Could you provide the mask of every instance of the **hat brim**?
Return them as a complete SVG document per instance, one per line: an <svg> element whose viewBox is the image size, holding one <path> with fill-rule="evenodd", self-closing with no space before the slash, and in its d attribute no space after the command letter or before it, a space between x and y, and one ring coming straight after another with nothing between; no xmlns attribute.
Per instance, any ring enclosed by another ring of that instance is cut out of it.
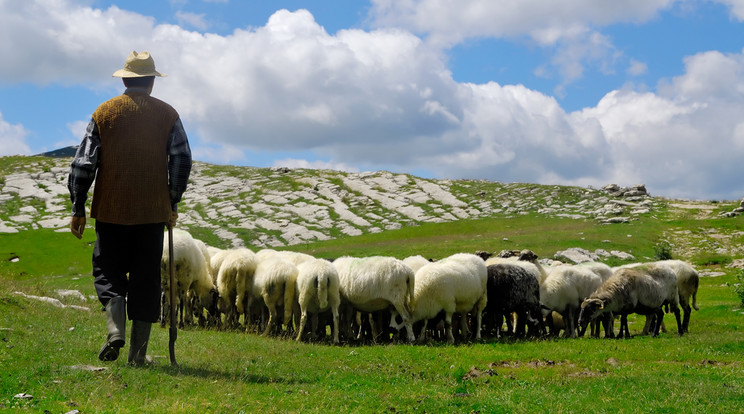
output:
<svg viewBox="0 0 744 414"><path fill-rule="evenodd" d="M137 73L123 69L120 69L113 73L112 77L129 78L144 77L151 76L162 77L166 77L167 75L154 71L146 73Z"/></svg>

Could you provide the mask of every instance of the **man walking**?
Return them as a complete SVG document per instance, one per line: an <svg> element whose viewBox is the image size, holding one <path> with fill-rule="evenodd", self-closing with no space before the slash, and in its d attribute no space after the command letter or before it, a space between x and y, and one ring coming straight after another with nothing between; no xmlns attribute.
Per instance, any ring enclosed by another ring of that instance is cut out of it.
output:
<svg viewBox="0 0 744 414"><path fill-rule="evenodd" d="M123 68L112 75L122 78L126 89L123 94L101 104L94 113L71 166L68 183L72 204L71 232L80 240L86 224L85 207L89 189L95 183L90 215L95 219L96 240L92 262L94 282L98 297L106 312L107 339L98 356L101 361L115 361L125 343L126 316L132 321L128 363L137 366L144 364L152 324L158 320L161 294L160 267L164 236L164 225L174 226L177 218L177 205L185 191L192 164L190 147L178 113L168 104L151 96L155 77L165 76L156 71L153 59L148 52L133 52L128 57Z"/></svg>

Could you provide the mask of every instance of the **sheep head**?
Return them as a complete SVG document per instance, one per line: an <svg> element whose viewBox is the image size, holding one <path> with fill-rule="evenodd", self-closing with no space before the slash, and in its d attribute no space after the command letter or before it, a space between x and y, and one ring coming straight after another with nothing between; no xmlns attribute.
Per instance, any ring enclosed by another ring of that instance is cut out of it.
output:
<svg viewBox="0 0 744 414"><path fill-rule="evenodd" d="M533 261L537 259L538 257L533 251L525 249L526 250L522 250L519 254L519 260L526 261Z"/></svg>
<svg viewBox="0 0 744 414"><path fill-rule="evenodd" d="M579 316L578 324L580 329L582 335L587 326L591 321L595 319L604 312L604 302L600 299L593 298L589 298L584 301L581 306L581 310Z"/></svg>

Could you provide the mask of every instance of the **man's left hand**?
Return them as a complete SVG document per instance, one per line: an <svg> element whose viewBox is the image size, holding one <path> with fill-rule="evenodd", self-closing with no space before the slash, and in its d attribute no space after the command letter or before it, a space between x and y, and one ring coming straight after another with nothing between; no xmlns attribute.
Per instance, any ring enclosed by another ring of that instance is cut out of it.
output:
<svg viewBox="0 0 744 414"><path fill-rule="evenodd" d="M171 214L169 221L167 223L168 228L172 229L173 228L175 227L178 217L178 213L176 211L172 211Z"/></svg>

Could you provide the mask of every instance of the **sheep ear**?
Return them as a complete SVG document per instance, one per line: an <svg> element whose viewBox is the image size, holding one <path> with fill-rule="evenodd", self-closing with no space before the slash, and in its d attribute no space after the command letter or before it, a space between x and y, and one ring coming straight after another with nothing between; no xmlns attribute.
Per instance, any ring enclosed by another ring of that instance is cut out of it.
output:
<svg viewBox="0 0 744 414"><path fill-rule="evenodd" d="M602 301L600 301L600 309L604 309L604 302Z"/></svg>

